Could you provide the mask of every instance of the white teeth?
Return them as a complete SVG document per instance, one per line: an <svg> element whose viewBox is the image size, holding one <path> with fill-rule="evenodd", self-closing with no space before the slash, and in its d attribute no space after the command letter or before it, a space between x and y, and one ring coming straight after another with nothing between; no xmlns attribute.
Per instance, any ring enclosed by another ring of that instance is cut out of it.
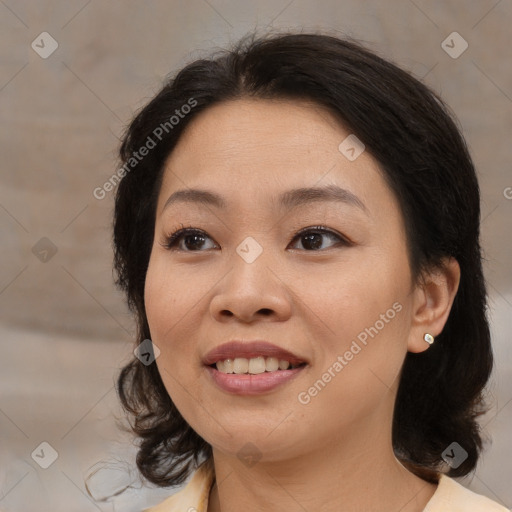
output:
<svg viewBox="0 0 512 512"><path fill-rule="evenodd" d="M247 373L249 368L249 360L245 358L235 358L234 361L234 373L237 374Z"/></svg>
<svg viewBox="0 0 512 512"><path fill-rule="evenodd" d="M270 371L269 372L278 370L279 366L279 362L277 358L272 357L268 357L267 359L266 357L266 371Z"/></svg>
<svg viewBox="0 0 512 512"><path fill-rule="evenodd" d="M266 371L266 367L265 358L261 356L260 357L252 358L249 361L248 368L248 372L252 374L257 374L262 373Z"/></svg>
<svg viewBox="0 0 512 512"><path fill-rule="evenodd" d="M279 368L282 370L287 370L290 365L290 363L288 361L284 360L279 360Z"/></svg>
<svg viewBox="0 0 512 512"><path fill-rule="evenodd" d="M216 365L217 370L223 373L228 373L243 374L247 373L252 374L258 374L266 372L264 371L270 372L289 369L291 365L287 360L279 360L274 357L267 357L259 356L250 359L244 358L227 359L218 361Z"/></svg>

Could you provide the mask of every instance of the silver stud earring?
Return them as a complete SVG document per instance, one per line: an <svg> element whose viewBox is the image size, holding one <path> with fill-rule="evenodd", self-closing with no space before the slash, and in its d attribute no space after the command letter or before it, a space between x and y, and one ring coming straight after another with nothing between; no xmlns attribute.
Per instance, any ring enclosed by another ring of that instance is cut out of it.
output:
<svg viewBox="0 0 512 512"><path fill-rule="evenodd" d="M425 332L424 339L429 345L432 345L434 341L434 337L430 334Z"/></svg>

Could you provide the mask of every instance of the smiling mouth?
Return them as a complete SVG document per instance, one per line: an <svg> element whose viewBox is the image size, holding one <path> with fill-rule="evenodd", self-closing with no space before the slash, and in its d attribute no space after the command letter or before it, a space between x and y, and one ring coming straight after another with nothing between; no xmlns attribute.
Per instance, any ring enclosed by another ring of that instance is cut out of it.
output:
<svg viewBox="0 0 512 512"><path fill-rule="evenodd" d="M252 375L256 375L264 373L271 373L297 369L306 366L306 362L292 364L286 360L281 360L274 357L268 357L261 356L252 358L242 358L244 357L230 359L220 360L207 366L225 374L237 374L241 375L245 374Z"/></svg>
<svg viewBox="0 0 512 512"><path fill-rule="evenodd" d="M269 393L291 381L308 369L309 363L297 360L292 366L289 361L272 357L256 356L249 359L245 358L237 358L220 360L215 363L204 365L212 380L220 389L231 394L242 396L251 396Z"/></svg>

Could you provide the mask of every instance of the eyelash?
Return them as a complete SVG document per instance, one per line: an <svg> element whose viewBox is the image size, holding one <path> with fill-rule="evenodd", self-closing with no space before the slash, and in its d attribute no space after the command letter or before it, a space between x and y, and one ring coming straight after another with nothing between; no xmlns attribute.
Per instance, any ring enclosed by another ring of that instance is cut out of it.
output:
<svg viewBox="0 0 512 512"><path fill-rule="evenodd" d="M166 249L171 250L181 250L172 248L186 235L203 235L208 238L211 238L203 231L191 226L185 227L183 227L166 236L165 242L160 244ZM349 246L353 244L346 238L324 226L319 225L317 226L312 226L304 228L297 232L292 240L292 241L303 236L310 233L315 234L319 234L330 235L339 239L341 244L345 246ZM327 249L321 249L319 250L310 250L306 252L321 252ZM200 250L194 251L187 250L181 252L205 252Z"/></svg>

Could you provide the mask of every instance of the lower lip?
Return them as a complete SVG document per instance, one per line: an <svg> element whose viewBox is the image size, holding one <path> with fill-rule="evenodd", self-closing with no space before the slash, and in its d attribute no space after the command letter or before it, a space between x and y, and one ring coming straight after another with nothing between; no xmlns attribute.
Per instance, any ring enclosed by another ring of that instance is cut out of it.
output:
<svg viewBox="0 0 512 512"><path fill-rule="evenodd" d="M307 367L306 365L298 368L287 370L280 370L272 372L265 372L258 374L229 374L223 373L212 367L206 365L206 368L216 384L225 391L239 395L258 395L270 391L291 380Z"/></svg>

